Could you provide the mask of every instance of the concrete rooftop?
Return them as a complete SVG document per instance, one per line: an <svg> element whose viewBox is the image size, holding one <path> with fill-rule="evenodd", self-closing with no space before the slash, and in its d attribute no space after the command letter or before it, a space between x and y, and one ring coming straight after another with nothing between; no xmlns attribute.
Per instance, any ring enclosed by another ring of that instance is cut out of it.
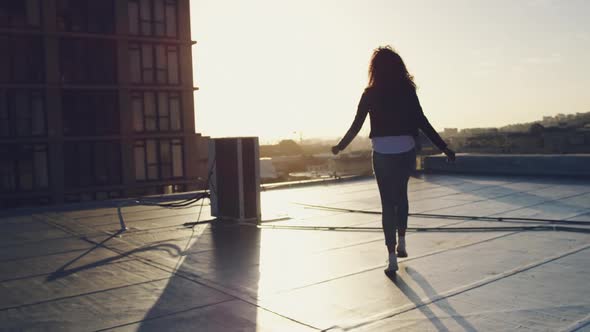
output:
<svg viewBox="0 0 590 332"><path fill-rule="evenodd" d="M203 223L190 228L182 225L187 222L210 219L208 206L184 209L168 209L151 206L132 206L121 209L129 231L117 234L119 218L115 207L57 210L52 208L0 218L0 330L112 331L345 331L575 331L590 330L590 226L586 223L550 223L546 221L500 221L410 216L410 226L429 230L407 233L409 258L401 260L399 273L393 281L383 274L386 257L379 215L308 207L303 204L372 211L381 209L374 180L364 180L269 191L262 193L263 227ZM410 212L449 215L520 217L580 221L590 220L590 180L429 175L410 181Z"/></svg>

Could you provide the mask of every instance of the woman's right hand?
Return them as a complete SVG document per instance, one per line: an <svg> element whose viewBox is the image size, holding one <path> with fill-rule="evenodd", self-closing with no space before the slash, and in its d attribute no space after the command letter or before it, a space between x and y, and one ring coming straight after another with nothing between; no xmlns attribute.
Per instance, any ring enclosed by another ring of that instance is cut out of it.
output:
<svg viewBox="0 0 590 332"><path fill-rule="evenodd" d="M443 152L447 157L447 161L450 162L455 162L456 158L455 153L454 151L448 148L446 148Z"/></svg>

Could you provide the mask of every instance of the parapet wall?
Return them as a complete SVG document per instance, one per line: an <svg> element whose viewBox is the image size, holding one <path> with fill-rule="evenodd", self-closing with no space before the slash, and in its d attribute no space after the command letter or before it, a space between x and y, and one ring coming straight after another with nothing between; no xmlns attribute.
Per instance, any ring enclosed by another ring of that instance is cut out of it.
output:
<svg viewBox="0 0 590 332"><path fill-rule="evenodd" d="M457 159L455 163L447 163L445 155L428 156L424 157L422 164L424 171L433 173L440 172L474 174L522 175L571 176L590 177L590 154L560 155L507 155L485 154L458 154Z"/></svg>

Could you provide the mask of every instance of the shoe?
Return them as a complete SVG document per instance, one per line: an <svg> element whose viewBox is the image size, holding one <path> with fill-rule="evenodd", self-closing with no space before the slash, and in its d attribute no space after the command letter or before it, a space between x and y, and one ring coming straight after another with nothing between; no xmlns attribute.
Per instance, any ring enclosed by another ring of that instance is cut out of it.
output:
<svg viewBox="0 0 590 332"><path fill-rule="evenodd" d="M398 269L397 257L395 252L393 252L389 254L388 267L384 270L385 274L389 275L390 274L395 273Z"/></svg>
<svg viewBox="0 0 590 332"><path fill-rule="evenodd" d="M406 250L402 248L399 248L398 246L397 251L397 256L401 258L405 258L408 257L408 254Z"/></svg>
<svg viewBox="0 0 590 332"><path fill-rule="evenodd" d="M397 255L398 257L403 258L408 257L408 254L406 250L405 241L405 237L400 237L398 241L397 248L396 247Z"/></svg>

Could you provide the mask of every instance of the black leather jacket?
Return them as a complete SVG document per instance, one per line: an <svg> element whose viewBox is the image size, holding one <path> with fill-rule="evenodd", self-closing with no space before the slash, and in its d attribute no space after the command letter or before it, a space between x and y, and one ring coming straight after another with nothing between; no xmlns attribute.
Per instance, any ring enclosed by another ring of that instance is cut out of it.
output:
<svg viewBox="0 0 590 332"><path fill-rule="evenodd" d="M364 92L359 103L356 115L350 128L337 146L341 150L346 148L359 132L368 113L370 117L371 130L369 137L397 136L404 135L418 136L418 129L422 130L427 137L442 151L448 146L434 129L424 114L420 105L415 89L410 87L393 92L389 92L385 93L374 88L367 88Z"/></svg>

